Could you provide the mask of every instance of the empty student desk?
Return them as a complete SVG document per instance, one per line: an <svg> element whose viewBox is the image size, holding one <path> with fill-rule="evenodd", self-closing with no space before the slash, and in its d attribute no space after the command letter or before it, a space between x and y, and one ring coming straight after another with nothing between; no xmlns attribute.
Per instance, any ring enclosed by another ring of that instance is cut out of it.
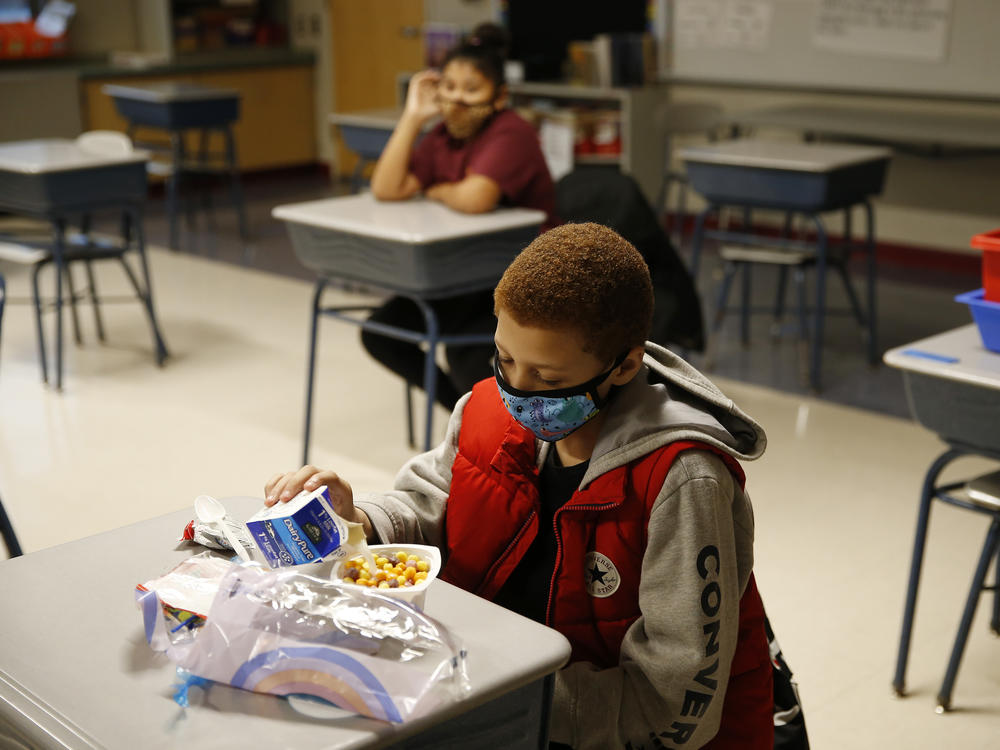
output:
<svg viewBox="0 0 1000 750"><path fill-rule="evenodd" d="M236 158L233 124L238 120L240 111L240 93L234 89L217 88L188 83L163 82L138 85L107 84L101 89L112 97L119 112L129 123L129 135L133 137L137 126L168 131L170 141L171 162L168 178L167 209L169 224L169 243L172 248L178 248L178 197L182 182L189 176L201 173L228 173L230 180L230 191L236 212L241 240L247 238L246 214ZM187 131L200 131L199 150L193 159L188 157L183 135ZM224 151L221 155L208 152L208 136L213 131L221 133L224 140ZM218 169L211 165L220 159L224 165ZM154 147L144 141L143 146Z"/></svg>
<svg viewBox="0 0 1000 750"><path fill-rule="evenodd" d="M282 698L213 684L201 700L194 689L191 706L183 710L174 702L175 664L148 648L141 615L133 600L134 586L169 570L201 548L177 544L177 537L193 516L191 508L0 563L0 600L5 601L3 637L0 641L0 741L4 725L11 725L31 748L183 748L190 749L278 747L303 750L390 747L423 747L475 747L505 750L546 747L552 675L570 658L570 643L559 633L439 580L427 591L426 612L454 633L466 650L471 691L456 702L440 706L429 715L407 724L392 724L354 715L324 718L324 706L313 704L320 716L306 715ZM229 498L225 506L235 517L246 518L262 506L262 499Z"/></svg>
<svg viewBox="0 0 1000 750"><path fill-rule="evenodd" d="M931 156L964 155L971 153L1000 153L1000 118L979 115L932 112L908 109L893 109L866 107L846 107L808 104L765 108L733 113L729 118L740 131L755 127L775 127L803 132L807 139L824 138L855 139L870 143L884 144L903 151L910 151Z"/></svg>
<svg viewBox="0 0 1000 750"><path fill-rule="evenodd" d="M41 139L0 144L0 210L47 219L53 226L52 258L55 266L56 358L55 384L58 390L62 384L62 289L68 248L66 234L68 223L90 213L106 210L121 211L124 217L124 235L121 241L128 247L134 241L140 260L144 286L140 286L127 265L126 270L147 313L153 336L157 363L161 364L168 354L155 317L144 239L143 212L147 189L146 176L147 153L140 151L118 154L99 154L83 149L70 139ZM44 355L45 350L41 318L39 314L38 328L42 359L43 379L48 379Z"/></svg>
<svg viewBox="0 0 1000 750"><path fill-rule="evenodd" d="M862 314L845 271L843 277L860 323L867 323L869 361L877 363L874 212L869 198L881 191L890 154L889 149L831 144L818 145L749 139L739 139L718 144L685 148L680 151L692 187L709 203L697 217L692 244L691 273L697 279L701 245L706 237L748 248L761 247L767 250L758 257L743 255L740 263L774 263L774 250L798 253L816 269L813 333L810 343L809 382L813 389L819 389L825 308L826 272L832 246L820 213L843 210L845 258L852 246L851 209L860 205L866 214L865 250L867 255L867 310ZM756 209L777 210L786 216L786 227L796 213L807 218L816 230L815 240L799 240L761 235L752 228L752 211ZM739 230L705 230L707 217L725 207L741 208L744 222ZM749 275L744 276L744 331L748 307Z"/></svg>
<svg viewBox="0 0 1000 750"><path fill-rule="evenodd" d="M937 697L939 712L951 708L952 690L973 618L991 560L1000 561L1000 501L968 494L967 486L973 479L937 484L942 471L956 459L971 455L1000 460L1000 354L984 349L976 325L968 325L890 350L884 356L885 363L902 370L908 399L914 418L945 441L949 446L929 467L923 482L898 655L893 685L899 696L905 692L905 675L931 505L935 500L987 515L991 521L973 578L943 681ZM993 587L994 594L991 628L1000 636L1000 590ZM1000 573L998 569L996 583L1000 583Z"/></svg>
<svg viewBox="0 0 1000 750"><path fill-rule="evenodd" d="M396 339L427 345L424 386L427 400L424 448L430 450L436 387L435 355L438 345L486 344L493 341L493 333L441 335L434 310L426 301L493 288L514 256L536 236L546 214L534 209L502 208L483 214L462 214L433 201L421 199L381 203L367 193L275 207L272 215L285 222L295 251L303 265L320 273L313 299L304 436L303 463L308 463L318 318L323 314ZM369 306L321 307L323 292L330 279L353 281L412 299L423 312L426 332L418 332L353 317L350 312L371 311Z"/></svg>

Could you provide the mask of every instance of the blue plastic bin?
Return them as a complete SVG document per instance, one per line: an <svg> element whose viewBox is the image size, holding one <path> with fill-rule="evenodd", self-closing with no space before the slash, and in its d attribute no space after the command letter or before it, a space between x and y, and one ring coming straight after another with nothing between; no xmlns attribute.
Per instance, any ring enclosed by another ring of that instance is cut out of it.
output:
<svg viewBox="0 0 1000 750"><path fill-rule="evenodd" d="M984 288L972 291L955 296L956 301L968 305L973 318L979 330L985 348L991 351L1000 353L1000 303L992 302L984 299Z"/></svg>

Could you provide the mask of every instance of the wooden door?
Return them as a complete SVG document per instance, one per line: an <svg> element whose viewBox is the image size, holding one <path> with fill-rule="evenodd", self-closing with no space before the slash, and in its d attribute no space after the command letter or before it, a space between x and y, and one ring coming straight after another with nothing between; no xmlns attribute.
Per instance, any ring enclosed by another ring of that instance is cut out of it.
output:
<svg viewBox="0 0 1000 750"><path fill-rule="evenodd" d="M399 101L397 93L399 73L416 73L424 67L422 26L423 22L423 0L331 0L331 32L333 51L333 109L338 112L395 107ZM350 175L358 158L343 145L338 134L336 138L340 175Z"/></svg>

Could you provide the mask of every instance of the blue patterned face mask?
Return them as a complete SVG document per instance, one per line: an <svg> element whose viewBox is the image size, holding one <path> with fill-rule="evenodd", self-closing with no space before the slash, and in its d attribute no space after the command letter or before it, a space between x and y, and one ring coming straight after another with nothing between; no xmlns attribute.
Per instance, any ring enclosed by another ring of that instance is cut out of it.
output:
<svg viewBox="0 0 1000 750"><path fill-rule="evenodd" d="M547 442L554 442L564 438L587 422L606 406L608 400L600 398L597 388L620 366L627 356L627 352L617 358L609 370L580 385L562 389L535 391L523 391L515 389L507 383L500 368L498 356L494 360L495 376L502 401L513 418L540 439Z"/></svg>

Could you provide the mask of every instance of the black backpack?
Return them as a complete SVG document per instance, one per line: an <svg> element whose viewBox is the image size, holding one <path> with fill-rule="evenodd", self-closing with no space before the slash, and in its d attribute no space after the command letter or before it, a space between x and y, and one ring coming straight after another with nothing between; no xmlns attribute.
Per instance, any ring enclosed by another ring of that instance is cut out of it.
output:
<svg viewBox="0 0 1000 750"><path fill-rule="evenodd" d="M784 658L769 621L765 614L765 627L773 670L774 714L774 750L810 750L804 717L799 699L797 684L793 679L793 675Z"/></svg>
<svg viewBox="0 0 1000 750"><path fill-rule="evenodd" d="M602 167L582 167L563 177L556 185L556 213L565 222L595 222L612 228L635 246L649 266L654 288L655 308L650 340L662 345L673 344L686 350L703 351L705 344L701 304L690 273L674 248L651 206L632 177L616 170Z"/></svg>

